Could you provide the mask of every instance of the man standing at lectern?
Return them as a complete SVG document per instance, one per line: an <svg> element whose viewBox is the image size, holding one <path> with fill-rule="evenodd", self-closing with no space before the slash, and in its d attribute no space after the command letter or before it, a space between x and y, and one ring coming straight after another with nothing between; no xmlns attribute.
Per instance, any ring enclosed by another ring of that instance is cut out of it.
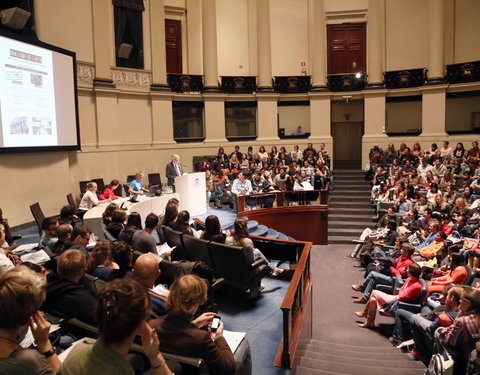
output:
<svg viewBox="0 0 480 375"><path fill-rule="evenodd" d="M173 188L173 191L175 191L174 182L175 177L178 176L182 176L183 174L182 166L180 164L180 158L178 154L173 154L171 158L171 162L166 165L166 176L168 180L167 185Z"/></svg>

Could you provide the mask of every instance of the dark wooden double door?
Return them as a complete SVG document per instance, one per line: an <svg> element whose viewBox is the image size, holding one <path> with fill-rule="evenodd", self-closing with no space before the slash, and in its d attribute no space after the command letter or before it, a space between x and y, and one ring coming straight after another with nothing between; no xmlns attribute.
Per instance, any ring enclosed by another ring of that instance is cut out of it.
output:
<svg viewBox="0 0 480 375"><path fill-rule="evenodd" d="M327 25L328 55L328 74L342 74L349 73L366 72L366 23L357 23L355 24L341 24Z"/></svg>
<svg viewBox="0 0 480 375"><path fill-rule="evenodd" d="M177 20L165 19L165 33L166 51L166 55L167 73L175 73L179 74L183 73L182 64L182 40L181 25L181 21Z"/></svg>

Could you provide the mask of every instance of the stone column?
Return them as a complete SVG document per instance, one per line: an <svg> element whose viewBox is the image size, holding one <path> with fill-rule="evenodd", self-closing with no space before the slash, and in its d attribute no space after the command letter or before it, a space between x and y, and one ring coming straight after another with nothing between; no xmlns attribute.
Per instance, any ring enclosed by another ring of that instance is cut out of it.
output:
<svg viewBox="0 0 480 375"><path fill-rule="evenodd" d="M95 72L94 85L109 86L113 86L111 70L112 63L111 58L112 54L110 52L115 45L114 36L110 33L113 28L112 23L114 22L113 14L112 3L108 1L104 1L92 0L93 28L93 36L95 63ZM113 58L115 58L115 54L113 50Z"/></svg>
<svg viewBox="0 0 480 375"><path fill-rule="evenodd" d="M164 0L156 0L150 2L150 26L151 48L152 72L152 80L151 89L157 91L171 91L167 83L166 68L166 56L165 33L165 19Z"/></svg>
<svg viewBox="0 0 480 375"><path fill-rule="evenodd" d="M202 25L203 47L203 68L205 92L216 92L220 91L218 85L218 72L217 49L217 39L216 16L216 0L202 0Z"/></svg>
<svg viewBox="0 0 480 375"><path fill-rule="evenodd" d="M278 95L272 94L257 94L257 122L258 136L257 141L261 141L267 144L275 144L279 141L278 134L278 123L277 119L278 115L278 110L277 105Z"/></svg>
<svg viewBox="0 0 480 375"><path fill-rule="evenodd" d="M428 0L428 19L429 41L429 54L428 79L427 83L432 84L439 84L445 82L444 75L444 63L445 65L444 56L445 27L444 14L444 0Z"/></svg>
<svg viewBox="0 0 480 375"><path fill-rule="evenodd" d="M326 31L324 5L324 0L309 0L309 22L310 26L309 31L309 44L312 86L312 91L323 91L327 90L326 81L326 58L327 54L326 43Z"/></svg>
<svg viewBox="0 0 480 375"><path fill-rule="evenodd" d="M211 143L219 142L225 144L226 140L225 121L225 96L220 94L204 94L205 116L205 136L206 142Z"/></svg>
<svg viewBox="0 0 480 375"><path fill-rule="evenodd" d="M445 133L446 115L446 95L447 85L439 85L434 87L423 87L421 90L423 95L422 98L422 136L431 136L438 142L448 135Z"/></svg>
<svg viewBox="0 0 480 375"><path fill-rule="evenodd" d="M310 100L310 136L307 141L314 143L314 147L318 147L321 142L325 143L326 147L329 151L333 163L333 139L331 135L331 93L323 93L318 92L309 94Z"/></svg>
<svg viewBox="0 0 480 375"><path fill-rule="evenodd" d="M383 5L383 0L368 0L368 13L367 36L367 51L368 55L367 60L368 87L373 88L383 87L382 67L383 45L384 26L383 17L384 12Z"/></svg>
<svg viewBox="0 0 480 375"><path fill-rule="evenodd" d="M272 76L271 53L271 41L270 18L270 0L257 0L257 45L258 67L258 85L257 92L266 92L273 91L272 86Z"/></svg>
<svg viewBox="0 0 480 375"><path fill-rule="evenodd" d="M364 166L368 159L368 151L376 144L383 145L387 143L388 137L385 132L386 118L386 98L387 90L377 90L373 91L364 91L364 134L362 140L362 166Z"/></svg>

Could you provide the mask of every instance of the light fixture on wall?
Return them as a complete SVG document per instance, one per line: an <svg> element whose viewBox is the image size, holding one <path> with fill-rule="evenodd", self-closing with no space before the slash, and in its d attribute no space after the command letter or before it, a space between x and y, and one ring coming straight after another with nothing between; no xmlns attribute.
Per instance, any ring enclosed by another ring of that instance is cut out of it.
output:
<svg viewBox="0 0 480 375"><path fill-rule="evenodd" d="M16 7L11 8L0 10L0 17L2 25L14 30L22 30L30 17L31 13L23 9Z"/></svg>
<svg viewBox="0 0 480 375"><path fill-rule="evenodd" d="M348 104L350 99L354 96L350 95L343 95L342 98L345 99L345 103Z"/></svg>

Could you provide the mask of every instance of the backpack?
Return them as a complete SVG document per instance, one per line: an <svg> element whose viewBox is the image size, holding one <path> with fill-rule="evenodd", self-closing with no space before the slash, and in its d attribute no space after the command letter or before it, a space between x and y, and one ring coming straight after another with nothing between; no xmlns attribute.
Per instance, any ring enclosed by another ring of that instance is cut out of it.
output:
<svg viewBox="0 0 480 375"><path fill-rule="evenodd" d="M453 375L454 362L452 357L448 351L443 347L439 353L433 355L431 359L427 369L425 371L425 375Z"/></svg>

